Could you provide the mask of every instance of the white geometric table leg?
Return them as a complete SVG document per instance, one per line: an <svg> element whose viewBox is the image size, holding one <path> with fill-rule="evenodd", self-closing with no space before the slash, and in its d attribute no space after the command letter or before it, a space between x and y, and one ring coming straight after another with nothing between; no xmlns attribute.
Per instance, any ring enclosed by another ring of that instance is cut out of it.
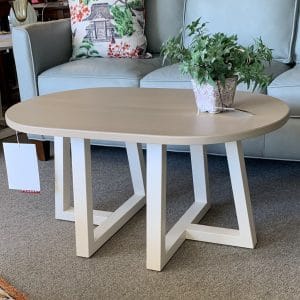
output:
<svg viewBox="0 0 300 300"><path fill-rule="evenodd" d="M200 203L205 203L210 204L209 188L208 173L208 169L207 156L204 145L191 145L190 147L193 182L195 202Z"/></svg>
<svg viewBox="0 0 300 300"><path fill-rule="evenodd" d="M93 203L92 190L91 167L91 163L90 142L87 140L76 138L71 138L72 159L73 181L74 205L75 228L76 242L76 253L78 256L89 257L92 251L94 241L93 222Z"/></svg>
<svg viewBox="0 0 300 300"><path fill-rule="evenodd" d="M54 152L55 174L55 218L60 220L69 221L74 221L74 209L71 202L71 159L70 142L70 138L60 137L54 137ZM95 225L99 225L103 223L112 213L107 211L93 210L93 222Z"/></svg>
<svg viewBox="0 0 300 300"><path fill-rule="evenodd" d="M244 247L254 248L257 242L254 222L249 189L246 170L243 151L241 141L231 142L225 144L226 148L229 169L234 199L238 223L241 243Z"/></svg>
<svg viewBox="0 0 300 300"><path fill-rule="evenodd" d="M71 199L70 195L71 187L71 163L70 142L70 138L58 137L54 137L54 153L55 175L55 219L61 219L65 220L66 216L65 212L71 207Z"/></svg>
<svg viewBox="0 0 300 300"><path fill-rule="evenodd" d="M101 225L94 228L93 223L93 214L98 211L93 210L92 180L91 173L91 160L90 145L89 141L77 138L71 138L72 161L73 179L74 203L75 228L76 240L76 250L77 256L85 257L89 257L96 251L122 227L126 224L128 220L136 214L145 204L144 174L142 170L144 165L141 148L141 145L131 144L127 144L128 157L134 189L134 194L115 211L109 213Z"/></svg>
<svg viewBox="0 0 300 300"><path fill-rule="evenodd" d="M126 148L128 159L131 176L134 192L134 194L141 195L145 195L145 186L146 174L145 163L142 150L142 146L141 144L131 143L126 143Z"/></svg>
<svg viewBox="0 0 300 300"><path fill-rule="evenodd" d="M166 235L166 262L171 258L185 240L186 238L186 229L190 224L197 223L201 220L210 208L209 193L208 179L207 160L207 156L203 145L191 145L190 148L193 179L194 195L195 201L183 215L169 231Z"/></svg>
<svg viewBox="0 0 300 300"><path fill-rule="evenodd" d="M147 224L146 243L146 257L147 255L146 264L147 268L158 271L162 269L166 262L166 245L165 241L166 225L166 146L155 144L147 144L147 151L147 207L146 220Z"/></svg>
<svg viewBox="0 0 300 300"><path fill-rule="evenodd" d="M191 157L193 168L193 174L195 201L186 212L170 230L166 235L166 146L154 145L151 144L147 146L147 268L156 271L160 271L179 248L186 238L186 228L194 222L198 222L206 213L210 206L209 200L207 168L207 158L203 146L191 146Z"/></svg>
<svg viewBox="0 0 300 300"><path fill-rule="evenodd" d="M256 243L256 239L249 190L241 141L236 142L225 143L227 155L231 181L235 205L239 228L238 230L226 228L194 224L189 225L186 230L186 238L193 240L228 245L249 248L254 248Z"/></svg>
<svg viewBox="0 0 300 300"><path fill-rule="evenodd" d="M166 150L164 146L151 144L147 144L147 268L152 270L161 271L164 266L186 239L250 248L254 248L256 240L249 190L246 171L241 142L234 142L226 143L226 148L233 192L239 227L239 230L195 224L204 216L210 207L208 180L207 159L203 145L190 145L195 201L182 217L177 222L170 230L167 234L165 234L166 218Z"/></svg>

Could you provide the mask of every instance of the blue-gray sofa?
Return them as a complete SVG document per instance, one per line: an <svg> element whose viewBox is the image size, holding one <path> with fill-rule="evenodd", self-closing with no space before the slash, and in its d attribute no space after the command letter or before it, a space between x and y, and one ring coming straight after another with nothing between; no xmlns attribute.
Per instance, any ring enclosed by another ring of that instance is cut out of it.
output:
<svg viewBox="0 0 300 300"><path fill-rule="evenodd" d="M148 51L153 54L153 59L131 59L93 58L71 61L72 46L70 20L62 20L44 23L38 23L22 27L18 27L13 30L13 47L17 70L21 99L24 101L34 96L67 90L97 87L129 87L152 88L191 88L190 78L181 75L177 65L162 66L162 60L159 54L161 45L169 37L177 34L180 28L201 16L203 21L209 22L208 29L212 32L223 32L237 34L242 44L246 45L253 42L253 38L261 36L263 40L273 51L274 59L271 65L266 66L266 73L273 75L273 81L265 91L258 91L278 98L286 102L291 110L291 116L287 124L276 132L254 139L243 141L246 156L279 159L300 160L300 74L300 31L298 27L299 12L298 7L298 0L225 0L145 0L146 6L146 34L148 41ZM209 152L219 154L224 153L223 145L213 145L209 147ZM33 136L34 139L47 140L52 137ZM109 144L109 141L93 141L94 143ZM243 91L247 88L241 84L238 89ZM180 150L185 150L175 145L171 149Z"/></svg>

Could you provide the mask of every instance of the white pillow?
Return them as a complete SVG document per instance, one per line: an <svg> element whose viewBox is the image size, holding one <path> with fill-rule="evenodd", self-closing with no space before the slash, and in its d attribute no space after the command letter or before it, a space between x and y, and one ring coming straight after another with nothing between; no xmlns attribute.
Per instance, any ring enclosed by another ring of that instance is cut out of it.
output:
<svg viewBox="0 0 300 300"><path fill-rule="evenodd" d="M131 58L144 58L146 50L147 44L146 38L144 34L145 20L144 0L82 0L69 0L72 27L73 45L73 51L72 60L90 57L108 57Z"/></svg>

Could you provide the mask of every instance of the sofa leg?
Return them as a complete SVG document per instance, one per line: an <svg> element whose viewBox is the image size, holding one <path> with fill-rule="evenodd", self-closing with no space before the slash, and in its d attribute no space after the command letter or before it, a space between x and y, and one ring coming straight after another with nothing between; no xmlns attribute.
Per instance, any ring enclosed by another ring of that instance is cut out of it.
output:
<svg viewBox="0 0 300 300"><path fill-rule="evenodd" d="M48 161L50 158L50 143L51 142L47 141L29 140L29 142L34 144L36 145L37 155L39 160L42 161Z"/></svg>

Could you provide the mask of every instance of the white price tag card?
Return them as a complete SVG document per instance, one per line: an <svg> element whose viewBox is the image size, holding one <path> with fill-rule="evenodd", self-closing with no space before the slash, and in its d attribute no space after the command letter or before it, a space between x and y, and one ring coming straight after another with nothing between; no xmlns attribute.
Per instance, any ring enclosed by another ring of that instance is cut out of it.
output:
<svg viewBox="0 0 300 300"><path fill-rule="evenodd" d="M6 143L3 143L4 153L7 171L9 189L13 189L25 191L36 192L40 192L40 183L38 165L36 149L35 144Z"/></svg>

